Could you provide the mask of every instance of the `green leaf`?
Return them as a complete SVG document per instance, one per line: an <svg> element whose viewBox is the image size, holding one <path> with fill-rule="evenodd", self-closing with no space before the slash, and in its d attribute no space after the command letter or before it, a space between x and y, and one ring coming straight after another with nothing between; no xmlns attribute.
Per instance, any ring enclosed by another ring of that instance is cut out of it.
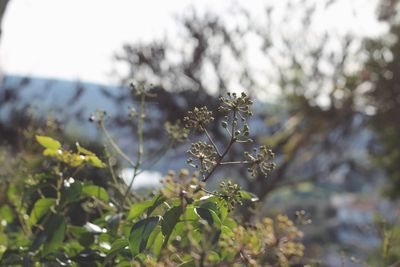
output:
<svg viewBox="0 0 400 267"><path fill-rule="evenodd" d="M109 200L109 196L107 192L104 188L94 185L87 185L82 188L82 193L86 196L92 196L97 198L103 201L108 202Z"/></svg>
<svg viewBox="0 0 400 267"><path fill-rule="evenodd" d="M195 207L194 209L193 205L189 205L186 207L185 214L185 219L190 222L197 222L199 220L199 216L198 215L195 211Z"/></svg>
<svg viewBox="0 0 400 267"><path fill-rule="evenodd" d="M157 225L155 229L152 232L148 240L146 247L147 250L151 248L157 236L161 231L161 226L159 225Z"/></svg>
<svg viewBox="0 0 400 267"><path fill-rule="evenodd" d="M80 146L79 143L76 143L76 146L79 154L83 154L86 157L87 161L88 162L93 166L100 168L105 168L106 166L106 164L101 161L93 152Z"/></svg>
<svg viewBox="0 0 400 267"><path fill-rule="evenodd" d="M204 208L212 210L219 216L221 221L225 219L227 217L228 213L228 209L226 203L226 201L216 196L207 196L202 198L199 202L199 207Z"/></svg>
<svg viewBox="0 0 400 267"><path fill-rule="evenodd" d="M224 225L222 225L221 228L221 233L225 235L231 235L233 232L230 228Z"/></svg>
<svg viewBox="0 0 400 267"><path fill-rule="evenodd" d="M151 217L141 220L134 224L131 230L129 237L129 245L133 256L135 256L143 251L146 247L149 238L152 232L157 225L160 219L159 215L156 217Z"/></svg>
<svg viewBox="0 0 400 267"><path fill-rule="evenodd" d="M128 240L124 239L118 239L111 245L111 249L108 252L106 257L104 265L115 256L117 255L126 248L129 244Z"/></svg>
<svg viewBox="0 0 400 267"><path fill-rule="evenodd" d="M94 156L87 156L88 158L88 162L93 166L99 168L105 168L106 166L106 164L101 161L97 156L93 155Z"/></svg>
<svg viewBox="0 0 400 267"><path fill-rule="evenodd" d="M220 258L217 252L213 251L210 251L207 256L207 260L211 262L212 263L218 263L220 262Z"/></svg>
<svg viewBox="0 0 400 267"><path fill-rule="evenodd" d="M226 216L227 218L228 213L228 209L227 205L222 204L220 205L219 206L219 214L221 221L225 220Z"/></svg>
<svg viewBox="0 0 400 267"><path fill-rule="evenodd" d="M158 207L160 205L165 201L165 199L162 195L158 195L153 198L153 199L133 204L131 208L127 218L128 220L132 220L137 218L147 211L147 215L150 215L154 209Z"/></svg>
<svg viewBox="0 0 400 267"><path fill-rule="evenodd" d="M200 207L203 208L212 210L216 212L217 213L219 212L219 208L217 202L219 202L219 200L218 199L213 197L214 198L211 198L207 199L207 201L200 204Z"/></svg>
<svg viewBox="0 0 400 267"><path fill-rule="evenodd" d="M90 156L94 156L95 154L91 151L80 146L78 142L76 143L76 147L78 151L78 152L84 155Z"/></svg>
<svg viewBox="0 0 400 267"><path fill-rule="evenodd" d="M14 215L11 209L8 205L2 205L0 208L0 218L4 219L7 223L11 223L14 219Z"/></svg>
<svg viewBox="0 0 400 267"><path fill-rule="evenodd" d="M142 202L136 203L132 205L127 218L128 220L132 220L135 219L143 214L147 209L153 205L153 201L151 200L147 200Z"/></svg>
<svg viewBox="0 0 400 267"><path fill-rule="evenodd" d="M112 245L110 251L108 252L109 254L117 252L122 250L126 248L125 247L129 246L129 244L128 240L124 239L117 239Z"/></svg>
<svg viewBox="0 0 400 267"><path fill-rule="evenodd" d="M160 254L162 247L162 246L164 242L164 238L162 232L160 231L157 235L154 241L153 245L153 249L152 251L154 256L157 258Z"/></svg>
<svg viewBox="0 0 400 267"><path fill-rule="evenodd" d="M124 215L123 213L115 213L117 214L107 215L105 218L109 230L109 234L114 235L116 235L118 231L121 221L121 220Z"/></svg>
<svg viewBox="0 0 400 267"><path fill-rule="evenodd" d="M80 245L86 248L87 248L93 244L95 240L95 235L91 233L87 232L82 234L77 239Z"/></svg>
<svg viewBox="0 0 400 267"><path fill-rule="evenodd" d="M171 234L172 237L181 236L184 234L185 227L185 223L181 221L177 223L174 228L172 233Z"/></svg>
<svg viewBox="0 0 400 267"><path fill-rule="evenodd" d="M237 223L231 218L227 218L223 221L223 225L229 227L227 228L234 229L236 226L237 228Z"/></svg>
<svg viewBox="0 0 400 267"><path fill-rule="evenodd" d="M45 136L36 135L36 139L38 143L42 145L44 147L53 150L57 150L61 148L61 143L58 141L52 138Z"/></svg>
<svg viewBox="0 0 400 267"><path fill-rule="evenodd" d="M76 238L77 238L81 235L85 233L87 233L87 231L84 227L80 226L75 226L72 225L68 226L68 231Z"/></svg>
<svg viewBox="0 0 400 267"><path fill-rule="evenodd" d="M42 152L44 156L47 156L56 157L60 155L59 151L60 150L47 148Z"/></svg>
<svg viewBox="0 0 400 267"><path fill-rule="evenodd" d="M70 186L69 187L64 189L61 196L61 202L64 203L72 203L77 201L80 199L82 191L82 184L78 181L73 182L75 183L70 184Z"/></svg>
<svg viewBox="0 0 400 267"><path fill-rule="evenodd" d="M213 225L215 224L218 228L221 224L221 222L219 218L216 213L212 210L203 208L196 208L195 210L198 215L209 223L209 225Z"/></svg>
<svg viewBox="0 0 400 267"><path fill-rule="evenodd" d="M206 202L201 203L200 207L203 208L205 208L213 211L219 216L221 221L225 219L226 218L228 213L228 209L225 201L220 199L220 198L214 196L207 199Z"/></svg>
<svg viewBox="0 0 400 267"><path fill-rule="evenodd" d="M176 225L179 221L179 219L182 213L182 207L178 206L175 206L170 209L166 212L165 213L162 219L161 226L162 232L164 236L164 246L166 245L173 230Z"/></svg>
<svg viewBox="0 0 400 267"><path fill-rule="evenodd" d="M242 199L252 201L250 202L255 202L259 201L259 198L254 194L250 192L244 191L240 191L240 192Z"/></svg>
<svg viewBox="0 0 400 267"><path fill-rule="evenodd" d="M55 214L47 220L43 228L43 231L38 234L34 240L31 247L31 250L35 250L39 248L43 243L43 255L46 255L58 249L63 243L67 226L65 220L63 216Z"/></svg>
<svg viewBox="0 0 400 267"><path fill-rule="evenodd" d="M152 200L153 200L153 204L152 205L147 211L147 212L148 217L155 209L163 203L166 199L163 195L159 194L160 195L156 195Z"/></svg>
<svg viewBox="0 0 400 267"><path fill-rule="evenodd" d="M29 222L32 225L36 224L40 219L43 215L45 215L52 206L56 204L56 199L52 198L41 198L43 199L39 199L34 205L34 206L30 215Z"/></svg>

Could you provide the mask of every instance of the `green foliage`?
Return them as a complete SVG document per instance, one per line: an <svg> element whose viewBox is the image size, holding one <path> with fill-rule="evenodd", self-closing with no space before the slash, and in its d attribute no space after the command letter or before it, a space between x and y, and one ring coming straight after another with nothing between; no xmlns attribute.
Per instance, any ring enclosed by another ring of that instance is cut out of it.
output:
<svg viewBox="0 0 400 267"><path fill-rule="evenodd" d="M100 168L104 168L106 165L92 152L82 147L77 143L76 145L77 149L77 153L67 150L63 150L60 142L49 137L36 135L36 140L46 149L43 151L43 155L52 157L57 160L65 163L73 167L77 167L85 163L88 163L93 166Z"/></svg>
<svg viewBox="0 0 400 267"><path fill-rule="evenodd" d="M23 193L19 194L14 185L7 188L7 197L10 202L22 204L14 206L7 204L0 206L0 266L24 265L29 266L191 266L261 266L272 265L286 266L303 255L304 248L300 241L302 234L286 216L278 216L275 220L268 218L242 225L243 219L234 210L245 201L258 201L256 196L230 181L222 182L218 190L210 191L207 187L208 180L212 178L216 169L224 165L240 164L254 172L261 172L265 176L275 167L272 162L273 154L266 146L256 149L255 154L245 153L245 158L237 161L224 161L234 143L250 143L247 119L250 115L251 100L245 95L230 94L226 97L221 97L220 111L227 115L223 126L227 131L228 143L221 151L207 130L207 125L212 122L213 113L204 107L193 109L184 120L186 127L180 131L181 124L166 124L167 131L176 142L188 140L190 128L205 134L205 140L195 142L189 151L189 164L196 168L194 172L184 169L178 172L170 171L162 181L162 188L147 198L139 198L131 190L132 182L128 187L115 176L114 166L111 162L112 151L130 164L134 167L134 179L140 171L144 151L143 144L139 142L136 159L131 161L106 130L104 122L105 112L92 119L103 132L112 150L106 145L106 156L104 162L94 153L76 143L76 151L65 149L62 143L48 136L37 135L36 140L43 148L45 171L32 174L23 183ZM109 168L110 178L104 186L78 176L83 168L90 167ZM133 118L143 123L145 97L150 96L142 89L137 92L141 100L141 109ZM143 137L139 126L137 133L141 141Z"/></svg>
<svg viewBox="0 0 400 267"><path fill-rule="evenodd" d="M56 199L52 198L41 198L35 203L33 208L29 219L29 223L32 225L35 225L44 215L48 213L49 209L56 204Z"/></svg>

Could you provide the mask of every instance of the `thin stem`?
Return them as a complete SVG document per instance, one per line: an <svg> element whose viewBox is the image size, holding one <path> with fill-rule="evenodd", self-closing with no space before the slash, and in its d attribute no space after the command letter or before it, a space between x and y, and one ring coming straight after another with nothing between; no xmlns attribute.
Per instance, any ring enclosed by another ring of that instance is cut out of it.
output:
<svg viewBox="0 0 400 267"><path fill-rule="evenodd" d="M200 168L201 168L200 172L202 176L203 181L205 178L205 172L204 168L203 159L201 159L200 162Z"/></svg>
<svg viewBox="0 0 400 267"><path fill-rule="evenodd" d="M107 163L113 182L113 186L118 192L122 197L123 193L123 190L120 185L120 184L117 179L117 177L114 171L114 169L112 165L110 152L106 145L105 147L105 151L107 158ZM118 211L122 209L122 206L117 202L119 201L115 201L118 207Z"/></svg>
<svg viewBox="0 0 400 267"><path fill-rule="evenodd" d="M146 156L146 160L142 161L142 166L146 165L146 169L149 169L159 162L171 147L172 146L172 142L168 142L170 143L165 144L162 148L156 151L150 155L148 156ZM144 171L142 170L144 169L140 170L139 170L137 174L139 174Z"/></svg>
<svg viewBox="0 0 400 267"><path fill-rule="evenodd" d="M221 153L220 153L218 148L216 144L212 138L211 137L209 133L206 128L202 126L203 129L208 139L213 146L217 153L219 157L221 157Z"/></svg>
<svg viewBox="0 0 400 267"><path fill-rule="evenodd" d="M104 125L105 124L101 121L99 124L100 128L105 135L108 141L117 153L124 159L132 166L135 167L135 163L123 152L113 139L112 137Z"/></svg>
<svg viewBox="0 0 400 267"><path fill-rule="evenodd" d="M118 181L113 168L111 160L111 156L108 149L106 148L108 147L105 147L105 151L107 158L107 164L112 178L114 183L117 184L118 184Z"/></svg>
<svg viewBox="0 0 400 267"><path fill-rule="evenodd" d="M141 93L140 96L141 96L140 107L140 111L138 119L137 132L138 137L137 154L136 163L133 164L134 168L134 173L129 185L126 190L123 198L121 206L123 206L129 193L130 192L133 185L133 183L135 179L138 174L139 168L141 164L142 160L143 152L143 128L143 123L145 116L145 97L146 97L145 93Z"/></svg>
<svg viewBox="0 0 400 267"><path fill-rule="evenodd" d="M230 150L232 146L236 141L236 139L234 135L234 133L236 129L236 123L237 119L236 110L235 108L233 111L232 119L231 138L225 150L219 157L216 163L208 174L204 177L203 177L202 181L205 182L207 181L219 166L220 166L223 159L227 154Z"/></svg>
<svg viewBox="0 0 400 267"><path fill-rule="evenodd" d="M80 165L79 167L75 169L75 171L69 176L71 177L75 177L84 166L85 165Z"/></svg>
<svg viewBox="0 0 400 267"><path fill-rule="evenodd" d="M216 196L220 197L222 195L220 194L219 193L210 191L204 188L201 188L200 190L210 195Z"/></svg>
<svg viewBox="0 0 400 267"><path fill-rule="evenodd" d="M248 164L251 162L247 161L232 161L228 162L221 162L220 165L225 165L240 164Z"/></svg>

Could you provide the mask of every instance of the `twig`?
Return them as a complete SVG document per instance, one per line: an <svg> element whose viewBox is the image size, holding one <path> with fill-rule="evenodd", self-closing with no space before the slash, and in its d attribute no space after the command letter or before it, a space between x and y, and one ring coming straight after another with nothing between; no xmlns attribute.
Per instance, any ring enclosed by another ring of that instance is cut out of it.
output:
<svg viewBox="0 0 400 267"><path fill-rule="evenodd" d="M217 153L220 158L222 156L221 153L220 153L218 148L214 141L209 134L206 128L202 126L203 129L208 139L213 146Z"/></svg>
<svg viewBox="0 0 400 267"><path fill-rule="evenodd" d="M248 164L251 162L247 161L232 161L228 162L220 162L220 165L225 165L240 164Z"/></svg>
<svg viewBox="0 0 400 267"><path fill-rule="evenodd" d="M137 152L137 156L136 163L133 163L134 169L133 177L132 178L124 194L121 206L123 206L129 193L130 192L133 185L133 183L138 174L139 168L141 164L143 153L143 134L142 129L143 123L145 116L145 99L146 95L143 91L140 94L140 104L140 111L138 119L137 131L138 139Z"/></svg>
<svg viewBox="0 0 400 267"><path fill-rule="evenodd" d="M219 157L216 163L208 174L204 177L203 177L202 181L205 182L209 179L216 169L220 166L223 159L227 154L230 150L232 146L236 141L235 134L237 117L236 114L236 109L234 109L232 119L231 138L225 150Z"/></svg>
<svg viewBox="0 0 400 267"><path fill-rule="evenodd" d="M112 137L106 128L102 120L99 123L100 128L105 135L108 141L117 153L124 159L132 166L135 167L135 163L123 152L113 139Z"/></svg>

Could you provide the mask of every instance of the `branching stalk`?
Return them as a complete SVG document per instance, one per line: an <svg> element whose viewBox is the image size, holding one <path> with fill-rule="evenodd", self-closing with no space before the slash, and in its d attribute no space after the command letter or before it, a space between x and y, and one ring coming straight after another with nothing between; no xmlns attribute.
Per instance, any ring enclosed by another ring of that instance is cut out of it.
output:
<svg viewBox="0 0 400 267"><path fill-rule="evenodd" d="M133 176L124 194L121 206L123 207L128 195L132 188L133 184L134 181L138 174L140 166L142 161L143 151L143 123L145 116L145 98L146 96L144 92L140 92L140 109L138 118L137 133L138 138L137 151L136 163L133 164L134 168L134 171Z"/></svg>
<svg viewBox="0 0 400 267"><path fill-rule="evenodd" d="M116 143L106 128L102 120L101 122L100 120L99 125L101 130L104 134L105 135L107 140L118 154L125 160L133 167L135 167L136 166L134 162L126 155Z"/></svg>

